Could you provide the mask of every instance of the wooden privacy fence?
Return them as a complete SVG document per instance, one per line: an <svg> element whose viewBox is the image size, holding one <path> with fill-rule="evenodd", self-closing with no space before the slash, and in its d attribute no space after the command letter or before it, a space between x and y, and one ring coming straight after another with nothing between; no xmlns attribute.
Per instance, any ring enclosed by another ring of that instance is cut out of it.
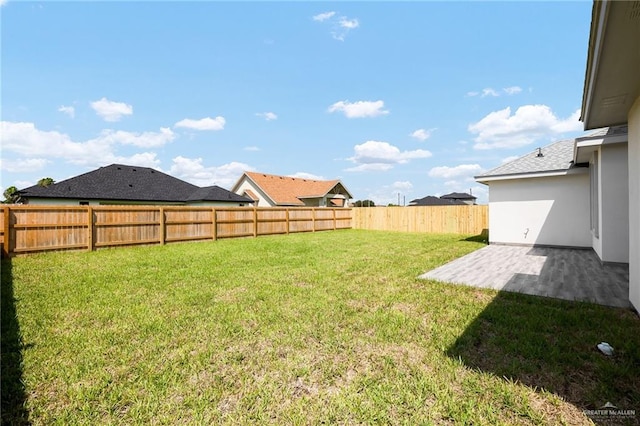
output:
<svg viewBox="0 0 640 426"><path fill-rule="evenodd" d="M436 233L450 233L474 235L478 235L488 230L488 205L465 205L463 206L418 206L396 207L360 207L352 209L353 221L353 229L359 229L394 231Z"/></svg>
<svg viewBox="0 0 640 426"><path fill-rule="evenodd" d="M351 208L287 208L152 206L39 206L7 205L2 208L2 227L0 234L3 256L41 251L76 249L93 250L98 248L142 244L162 244L181 241L232 238L352 228Z"/></svg>

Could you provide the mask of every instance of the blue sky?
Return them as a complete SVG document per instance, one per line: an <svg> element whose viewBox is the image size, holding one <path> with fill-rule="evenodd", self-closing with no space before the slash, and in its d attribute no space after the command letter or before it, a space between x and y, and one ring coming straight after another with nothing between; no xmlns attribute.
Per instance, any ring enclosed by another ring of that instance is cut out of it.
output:
<svg viewBox="0 0 640 426"><path fill-rule="evenodd" d="M23 188L46 176L58 181L113 163L152 167L201 186L215 184L230 189L244 171L341 180L356 199L372 199L379 204L406 202L429 195L473 191L481 203L487 203L487 188L473 180L473 176L554 141L583 134L579 118L592 2L239 2L31 2L1 1L1 186Z"/></svg>

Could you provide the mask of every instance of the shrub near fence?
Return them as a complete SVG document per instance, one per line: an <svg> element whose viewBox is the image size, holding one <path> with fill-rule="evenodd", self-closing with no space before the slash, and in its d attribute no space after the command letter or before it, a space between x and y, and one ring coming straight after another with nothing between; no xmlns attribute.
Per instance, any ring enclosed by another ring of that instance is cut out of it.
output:
<svg viewBox="0 0 640 426"><path fill-rule="evenodd" d="M7 205L2 208L0 236L3 256L41 251L77 249L93 250L97 248L141 244L163 244L171 242L242 237L352 228L351 209L339 208L270 208L162 206L39 206Z"/></svg>
<svg viewBox="0 0 640 426"><path fill-rule="evenodd" d="M353 208L353 228L360 229L411 232L440 233L451 233L473 235L478 235L488 230L488 205L465 205L463 206L418 206L396 207L363 207Z"/></svg>

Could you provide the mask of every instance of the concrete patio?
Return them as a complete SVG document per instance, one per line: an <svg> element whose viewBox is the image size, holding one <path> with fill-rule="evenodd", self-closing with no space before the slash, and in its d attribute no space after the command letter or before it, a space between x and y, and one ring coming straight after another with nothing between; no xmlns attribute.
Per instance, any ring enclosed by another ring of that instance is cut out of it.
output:
<svg viewBox="0 0 640 426"><path fill-rule="evenodd" d="M419 278L432 279L452 283L570 300L591 302L603 305L619 307L629 307L628 293L629 283L629 272L628 265L620 264L608 264L603 266L596 254L590 249L573 249L495 245L490 245L424 274Z"/></svg>

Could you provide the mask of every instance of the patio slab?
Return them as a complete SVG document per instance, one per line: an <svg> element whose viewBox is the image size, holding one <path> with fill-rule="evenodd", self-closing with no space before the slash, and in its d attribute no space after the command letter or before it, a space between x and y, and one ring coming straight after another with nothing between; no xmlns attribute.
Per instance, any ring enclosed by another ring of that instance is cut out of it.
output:
<svg viewBox="0 0 640 426"><path fill-rule="evenodd" d="M591 302L603 305L619 307L629 307L629 270L626 264L603 264L592 249L575 249L497 245L489 245L424 274L419 278L432 279L452 283L570 300Z"/></svg>

